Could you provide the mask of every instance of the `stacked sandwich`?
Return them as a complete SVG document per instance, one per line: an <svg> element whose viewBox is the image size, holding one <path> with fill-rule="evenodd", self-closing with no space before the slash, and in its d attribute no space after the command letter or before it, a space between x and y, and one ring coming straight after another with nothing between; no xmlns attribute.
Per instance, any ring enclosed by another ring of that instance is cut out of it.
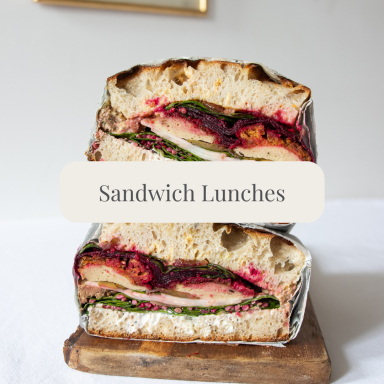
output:
<svg viewBox="0 0 384 384"><path fill-rule="evenodd" d="M183 341L211 341L267 343L286 342L295 336L301 324L308 288L310 269L310 254L295 237L273 230L273 225L264 226L249 224L130 224L95 224L75 257L74 272L82 325L88 333L104 337ZM312 109L309 89L283 77L261 65L236 61L189 58L137 66L109 78L87 153L89 161L314 161L316 157L313 130L309 123Z"/></svg>

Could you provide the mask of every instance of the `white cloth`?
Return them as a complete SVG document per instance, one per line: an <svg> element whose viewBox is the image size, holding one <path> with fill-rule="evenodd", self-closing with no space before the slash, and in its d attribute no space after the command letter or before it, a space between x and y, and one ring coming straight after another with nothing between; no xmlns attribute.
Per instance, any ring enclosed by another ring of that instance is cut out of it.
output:
<svg viewBox="0 0 384 384"><path fill-rule="evenodd" d="M74 303L74 289L71 271L74 256L88 229L89 224L74 224L60 218L23 221L0 222L1 260L1 285L2 307L1 311L0 382L21 384L28 383L111 383L111 377L83 373L71 369L64 363L62 351L63 343L79 324ZM324 214L317 222L306 224L298 224L292 231L310 250L313 256L312 280L310 292L331 359L333 368L332 383L363 383L376 384L384 382L384 227L384 201L327 201ZM152 379L113 377L113 383L154 383Z"/></svg>

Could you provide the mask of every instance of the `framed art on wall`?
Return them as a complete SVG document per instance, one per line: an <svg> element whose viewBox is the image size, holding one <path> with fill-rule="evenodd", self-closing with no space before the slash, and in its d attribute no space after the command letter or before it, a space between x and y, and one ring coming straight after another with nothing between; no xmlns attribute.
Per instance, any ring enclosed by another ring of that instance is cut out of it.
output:
<svg viewBox="0 0 384 384"><path fill-rule="evenodd" d="M179 15L192 16L198 16L202 17L206 16L208 0L34 0L34 2L44 4L66 6L84 7L91 8L108 9L128 11L141 12L158 13Z"/></svg>

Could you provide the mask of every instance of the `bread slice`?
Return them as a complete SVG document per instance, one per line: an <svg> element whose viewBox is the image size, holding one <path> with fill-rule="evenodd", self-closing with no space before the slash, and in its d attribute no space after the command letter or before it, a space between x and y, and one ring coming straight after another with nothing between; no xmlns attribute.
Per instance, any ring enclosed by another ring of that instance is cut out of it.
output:
<svg viewBox="0 0 384 384"><path fill-rule="evenodd" d="M161 63L152 65L138 65L109 78L107 82L107 87L110 94L112 107L123 114L128 119L147 115L157 108L177 101L196 100L201 100L232 109L258 112L263 115L293 126L298 115L298 111L310 95L310 89L304 86L278 75L262 65L253 63L220 59L187 59L171 59Z"/></svg>
<svg viewBox="0 0 384 384"><path fill-rule="evenodd" d="M98 147L96 150L87 152L88 160L93 161L172 161L174 160L163 157L152 151L137 146L122 139L119 139L107 134L104 134L98 143Z"/></svg>
<svg viewBox="0 0 384 384"><path fill-rule="evenodd" d="M193 317L179 316L153 312L144 313L122 312L92 306L89 311L88 333L104 337L159 340L184 342L193 341L197 339L204 341L225 341L268 342L285 341L289 339L289 334L288 307L269 310L259 310L243 313L239 317L236 313Z"/></svg>

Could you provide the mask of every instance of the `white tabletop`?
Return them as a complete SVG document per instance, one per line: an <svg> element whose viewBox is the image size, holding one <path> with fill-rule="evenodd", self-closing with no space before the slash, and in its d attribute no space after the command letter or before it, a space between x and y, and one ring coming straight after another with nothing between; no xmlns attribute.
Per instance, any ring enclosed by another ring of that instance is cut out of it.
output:
<svg viewBox="0 0 384 384"><path fill-rule="evenodd" d="M62 351L63 343L76 328L78 323L77 313L74 303L74 288L71 271L74 255L88 228L89 224L73 224L62 218L0 222L1 260L1 291L3 304L1 314L0 382L11 383L112 383L154 383L152 379L112 377L88 374L69 369L64 362ZM332 383L384 383L384 201L335 201L327 203L323 216L314 223L297 225L292 232L309 248L313 256L312 279L310 292L333 366Z"/></svg>

